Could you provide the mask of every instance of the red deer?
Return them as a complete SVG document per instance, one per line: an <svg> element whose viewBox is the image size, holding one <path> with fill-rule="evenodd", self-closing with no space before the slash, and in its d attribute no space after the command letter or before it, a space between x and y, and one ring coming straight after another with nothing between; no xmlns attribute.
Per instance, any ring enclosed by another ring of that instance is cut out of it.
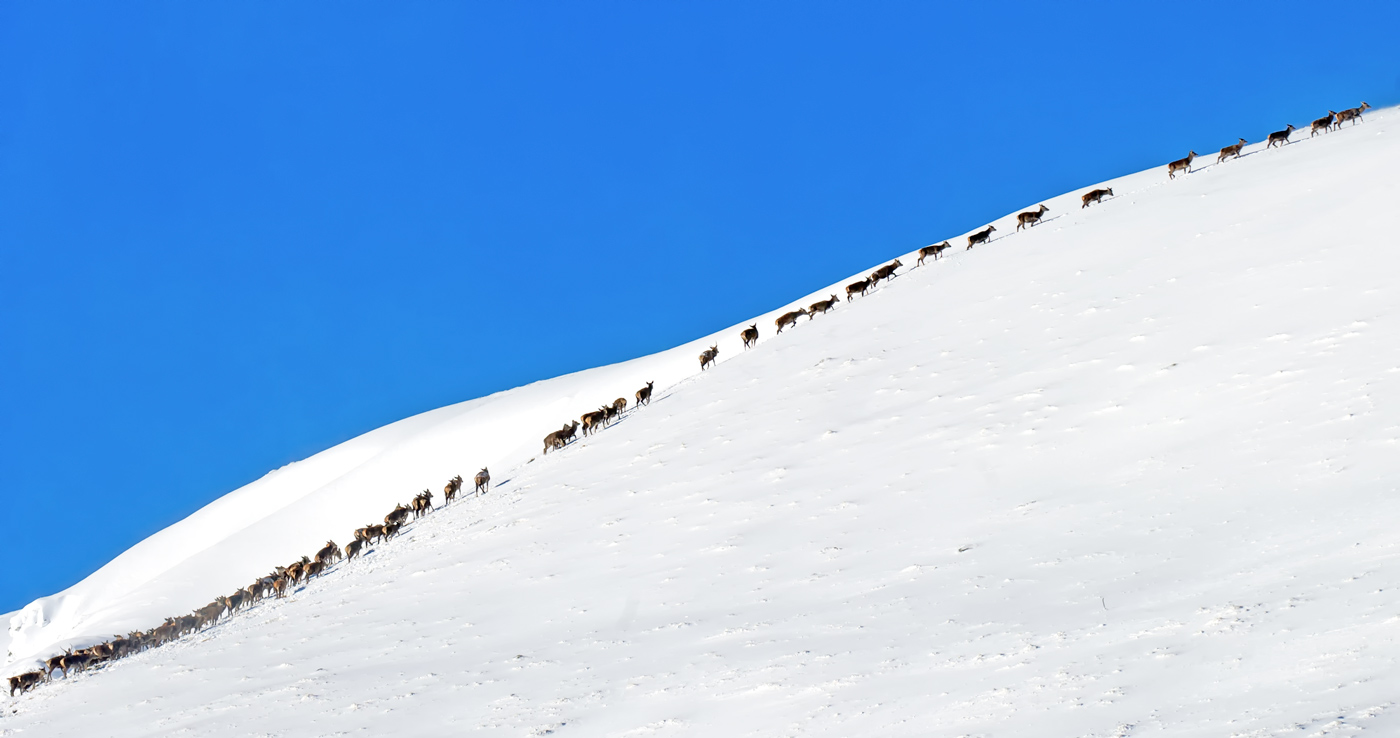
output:
<svg viewBox="0 0 1400 738"><path fill-rule="evenodd" d="M637 405L649 405L653 389L653 382L649 381L646 386L638 390L635 394Z"/></svg>
<svg viewBox="0 0 1400 738"><path fill-rule="evenodd" d="M1334 111L1329 110L1328 116L1314 120L1311 124L1310 138L1315 136L1319 130L1326 132L1330 132L1337 115Z"/></svg>
<svg viewBox="0 0 1400 738"><path fill-rule="evenodd" d="M347 561L352 559L360 553L363 543L359 538L346 544L344 548L344 556Z"/></svg>
<svg viewBox="0 0 1400 738"><path fill-rule="evenodd" d="M333 540L327 542L325 546L316 553L315 560L322 562L322 564L328 566L341 555L339 547Z"/></svg>
<svg viewBox="0 0 1400 738"><path fill-rule="evenodd" d="M574 436L579 426L578 421L573 421L571 425L565 424L562 429L551 433L544 438L544 453L561 448L566 445Z"/></svg>
<svg viewBox="0 0 1400 738"><path fill-rule="evenodd" d="M463 485L463 481L462 476L458 475L451 479L444 489L444 498L445 504L454 501L457 494L461 489Z"/></svg>
<svg viewBox="0 0 1400 738"><path fill-rule="evenodd" d="M1048 209L1044 204L1041 204L1037 211L1029 211L1018 214L1018 222L1016 230L1019 231L1024 227L1028 228L1037 224Z"/></svg>
<svg viewBox="0 0 1400 738"><path fill-rule="evenodd" d="M228 598L222 596L214 602L195 611L196 625L195 630L199 630L212 624L217 621L218 617L226 610L230 609L228 605ZM241 596L238 601L241 603Z"/></svg>
<svg viewBox="0 0 1400 738"><path fill-rule="evenodd" d="M863 297L871 286L868 279L864 279L850 284L845 287L847 302L851 301L857 292Z"/></svg>
<svg viewBox="0 0 1400 738"><path fill-rule="evenodd" d="M581 416L583 433L586 436L596 433L605 424L607 417L606 411L601 409L600 410L587 413Z"/></svg>
<svg viewBox="0 0 1400 738"><path fill-rule="evenodd" d="M280 576L274 580L272 588L276 598L284 598L288 584L288 580L286 576Z"/></svg>
<svg viewBox="0 0 1400 738"><path fill-rule="evenodd" d="M432 511L431 495L430 491L426 489L414 497L411 502L411 507L414 519L418 519Z"/></svg>
<svg viewBox="0 0 1400 738"><path fill-rule="evenodd" d="M1354 108L1341 111L1336 114L1336 125L1338 128L1343 121L1351 120L1354 126L1357 122L1364 122L1362 119L1362 113L1372 107L1369 104L1363 101L1361 106Z"/></svg>
<svg viewBox="0 0 1400 738"><path fill-rule="evenodd" d="M941 252L950 247L949 241L946 241L940 244L932 245L921 248L919 252L919 257L915 265L922 266L927 256L932 255L936 261Z"/></svg>
<svg viewBox="0 0 1400 738"><path fill-rule="evenodd" d="M715 363L719 352L716 344L710 347L700 354L699 358L702 371L706 369L711 365Z"/></svg>
<svg viewBox="0 0 1400 738"><path fill-rule="evenodd" d="M355 530L355 538L368 544L383 537L383 525L374 524Z"/></svg>
<svg viewBox="0 0 1400 738"><path fill-rule="evenodd" d="M841 300L834 294L827 299L816 302L810 305L808 309L808 316L810 318L819 313L824 314L834 307Z"/></svg>
<svg viewBox="0 0 1400 738"><path fill-rule="evenodd" d="M490 476L488 468L484 467L474 476L475 490L478 495L486 493L489 490Z"/></svg>
<svg viewBox="0 0 1400 738"><path fill-rule="evenodd" d="M564 439L564 431L558 430L552 432L545 437L543 441L543 454L547 454L551 450L556 450L563 447L566 443Z"/></svg>
<svg viewBox="0 0 1400 738"><path fill-rule="evenodd" d="M287 567L285 575L293 585L299 583L305 570L305 563L298 561Z"/></svg>
<svg viewBox="0 0 1400 738"><path fill-rule="evenodd" d="M612 403L618 414L620 414L626 410L628 402L625 398L619 397Z"/></svg>
<svg viewBox="0 0 1400 738"><path fill-rule="evenodd" d="M777 328L777 333L780 334L786 325L795 325L799 317L803 316L807 316L807 311L800 309L788 312L778 317L775 321Z"/></svg>
<svg viewBox="0 0 1400 738"><path fill-rule="evenodd" d="M48 678L52 678L52 672L61 668L63 657L72 651L71 650L64 653L66 654L50 657L45 662L45 668Z"/></svg>
<svg viewBox="0 0 1400 738"><path fill-rule="evenodd" d="M134 645L130 638L116 635L111 642L114 658L122 658L130 654Z"/></svg>
<svg viewBox="0 0 1400 738"><path fill-rule="evenodd" d="M1228 158L1240 156L1242 149L1247 143L1245 139L1240 138L1238 143L1234 145L1223 147L1220 151L1217 164L1221 163Z"/></svg>
<svg viewBox="0 0 1400 738"><path fill-rule="evenodd" d="M1169 179L1174 179L1175 173L1179 170L1185 170L1186 173L1191 173L1190 166L1197 154L1192 150L1185 158L1170 162L1168 166L1169 174Z"/></svg>
<svg viewBox="0 0 1400 738"><path fill-rule="evenodd" d="M897 269L903 265L897 258L895 261L878 269L871 275L870 280L873 286L881 280L885 280L892 279Z"/></svg>
<svg viewBox="0 0 1400 738"><path fill-rule="evenodd" d="M381 540L387 541L397 535L400 531L403 524L401 520L384 526L384 532Z"/></svg>
<svg viewBox="0 0 1400 738"><path fill-rule="evenodd" d="M741 331L741 338L744 350L750 348L757 343L759 336L759 332L755 324L751 324L749 327Z"/></svg>
<svg viewBox="0 0 1400 738"><path fill-rule="evenodd" d="M396 508L384 517L385 525L396 523L402 524L407 519L408 515L412 512L411 508L406 507L401 504L396 504Z"/></svg>
<svg viewBox="0 0 1400 738"><path fill-rule="evenodd" d="M70 668L80 672L84 671L87 666L92 659L91 655L83 651L65 655L62 659L61 666L65 679Z"/></svg>
<svg viewBox="0 0 1400 738"><path fill-rule="evenodd" d="M1103 188L1093 190L1082 196L1082 203L1081 210L1092 203L1099 203L1104 196L1113 196L1114 194L1111 188Z"/></svg>
<svg viewBox="0 0 1400 738"><path fill-rule="evenodd" d="M620 412L615 405L605 405L601 408L604 412L606 421L609 424L620 415Z"/></svg>
<svg viewBox="0 0 1400 738"><path fill-rule="evenodd" d="M9 677L10 692L11 697L15 696L17 690L21 695L41 682L44 677L43 673L39 671L30 671L17 676L13 676Z"/></svg>
<svg viewBox="0 0 1400 738"><path fill-rule="evenodd" d="M1290 123L1285 130L1270 133L1268 137L1266 148L1271 148L1277 144L1281 143L1286 144L1290 143L1289 138L1292 131L1297 129Z"/></svg>
<svg viewBox="0 0 1400 738"><path fill-rule="evenodd" d="M313 578L320 575L326 568L324 563L317 559L306 566L305 577L308 581Z"/></svg>
<svg viewBox="0 0 1400 738"><path fill-rule="evenodd" d="M970 250L975 245L979 243L986 243L990 241L991 235L996 229L992 226L989 226L982 231L972 234L967 237L968 241L968 245L966 250Z"/></svg>

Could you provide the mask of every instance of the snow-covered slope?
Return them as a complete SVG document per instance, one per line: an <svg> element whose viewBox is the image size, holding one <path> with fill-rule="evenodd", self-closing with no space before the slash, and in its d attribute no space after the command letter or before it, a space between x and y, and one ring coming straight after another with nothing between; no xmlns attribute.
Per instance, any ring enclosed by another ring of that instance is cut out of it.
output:
<svg viewBox="0 0 1400 738"><path fill-rule="evenodd" d="M1118 196L1081 210L1077 191L1048 201L1046 221L1027 233L1000 219L996 241L904 273L873 293L775 337L767 315L759 347L742 352L735 327L659 355L551 380L404 420L269 475L144 542L76 586L10 616L9 674L65 644L89 642L185 612L374 518L416 492L489 463L500 486L489 496L459 502L278 602L268 602L191 638L34 691L4 707L0 735L444 735L935 735L1236 736L1393 734L1400 726L1400 546L1400 315L1390 214L1400 193L1396 111L1381 110L1357 126L1167 180L1164 167L1110 182ZM634 390L656 379L657 399L598 436L541 459L538 439L567 418ZM694 355L717 339L722 363L700 375Z"/></svg>

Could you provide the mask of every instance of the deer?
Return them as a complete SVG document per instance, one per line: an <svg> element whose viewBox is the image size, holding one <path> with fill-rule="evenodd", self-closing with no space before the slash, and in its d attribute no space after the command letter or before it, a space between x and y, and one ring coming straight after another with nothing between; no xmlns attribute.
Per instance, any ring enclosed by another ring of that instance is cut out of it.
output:
<svg viewBox="0 0 1400 738"><path fill-rule="evenodd" d="M1082 196L1082 204L1081 209L1085 208L1092 203L1099 203L1104 196L1113 196L1114 194L1111 188L1101 188L1090 191Z"/></svg>
<svg viewBox="0 0 1400 738"><path fill-rule="evenodd" d="M43 672L37 671L31 671L15 676L9 677L10 692L10 696L14 697L17 690L21 695L39 684L44 678Z"/></svg>
<svg viewBox="0 0 1400 738"><path fill-rule="evenodd" d="M64 677L67 677L69 669L73 669L79 672L84 671L86 667L92 659L91 655L83 651L80 651L75 653L67 654L62 658L61 667Z"/></svg>
<svg viewBox="0 0 1400 738"><path fill-rule="evenodd" d="M1243 148L1247 142L1244 138L1240 138L1237 144L1224 147L1220 150L1217 164L1221 163L1227 159L1233 157L1239 157Z"/></svg>
<svg viewBox="0 0 1400 738"><path fill-rule="evenodd" d="M872 285L877 284L881 280L888 280L893 278L897 269L904 265L897 259L890 264L881 267L874 272L870 278Z"/></svg>
<svg viewBox="0 0 1400 738"><path fill-rule="evenodd" d="M543 443L543 454L547 454L551 450L556 450L565 446L564 433L561 429L552 432L545 437Z"/></svg>
<svg viewBox="0 0 1400 738"><path fill-rule="evenodd" d="M1372 107L1369 104L1363 101L1359 107L1348 109L1340 112L1336 114L1336 126L1339 127L1342 122L1348 120L1352 121L1353 126L1359 122L1364 122L1362 119L1362 113Z"/></svg>
<svg viewBox="0 0 1400 738"><path fill-rule="evenodd" d="M411 507L414 519L417 519L432 512L431 493L426 489L414 497L411 502Z"/></svg>
<svg viewBox="0 0 1400 738"><path fill-rule="evenodd" d="M1285 130L1270 133L1268 137L1266 148L1271 148L1280 143L1285 144L1290 143L1289 138L1291 134L1296 128L1290 123Z"/></svg>
<svg viewBox="0 0 1400 738"><path fill-rule="evenodd" d="M359 555L363 544L363 540L357 539L346 544L344 548L344 558L348 561Z"/></svg>
<svg viewBox="0 0 1400 738"><path fill-rule="evenodd" d="M315 556L315 560L319 561L328 566L341 556L340 549L338 545L332 540L328 540L326 544ZM428 495L429 500L432 496ZM427 492L425 489L425 496Z"/></svg>
<svg viewBox="0 0 1400 738"><path fill-rule="evenodd" d="M305 572L305 567L308 562L298 561L286 567L286 576L292 584L296 584L301 581L302 577Z"/></svg>
<svg viewBox="0 0 1400 738"><path fill-rule="evenodd" d="M811 304L808 309L808 315L809 319L819 313L824 314L835 307L834 306L840 302L839 298L833 294L828 299L819 301Z"/></svg>
<svg viewBox="0 0 1400 738"><path fill-rule="evenodd" d="M706 369L711 365L715 364L719 352L717 345L713 345L700 354L699 358L702 371Z"/></svg>
<svg viewBox="0 0 1400 738"><path fill-rule="evenodd" d="M315 560L305 566L305 579L308 581L324 572L326 566L321 560Z"/></svg>
<svg viewBox="0 0 1400 738"><path fill-rule="evenodd" d="M454 501L457 494L461 490L463 483L462 476L458 475L448 481L448 483L444 488L444 504Z"/></svg>
<svg viewBox="0 0 1400 738"><path fill-rule="evenodd" d="M967 250L971 250L976 244L989 242L991 237L991 233L996 230L993 226L989 226L985 229L967 236L968 243Z"/></svg>
<svg viewBox="0 0 1400 738"><path fill-rule="evenodd" d="M1045 212L1048 212L1048 208L1042 203L1036 211L1029 211L1020 213L1017 217L1018 221L1016 230L1018 231L1024 228L1032 227L1038 223Z"/></svg>
<svg viewBox="0 0 1400 738"><path fill-rule="evenodd" d="M490 475L488 469L484 467L474 476L475 490L477 495L485 494L489 491Z"/></svg>
<svg viewBox="0 0 1400 738"><path fill-rule="evenodd" d="M367 544L373 543L374 541L383 537L384 525L373 524L356 530L355 535L356 539L362 541Z"/></svg>
<svg viewBox="0 0 1400 738"><path fill-rule="evenodd" d="M406 507L401 504L396 504L396 508L384 517L385 526L396 523L402 524L407 519L408 515L412 512L411 508Z"/></svg>
<svg viewBox="0 0 1400 738"><path fill-rule="evenodd" d="M619 416L620 412L615 405L608 404L601 407L605 414L605 419L609 425L613 420Z"/></svg>
<svg viewBox="0 0 1400 738"><path fill-rule="evenodd" d="M288 580L286 576L280 576L274 580L272 587L275 597L279 599L284 597L288 586Z"/></svg>
<svg viewBox="0 0 1400 738"><path fill-rule="evenodd" d="M636 405L649 405L652 394L654 383L648 380L645 387L641 388L635 393Z"/></svg>
<svg viewBox="0 0 1400 738"><path fill-rule="evenodd" d="M628 401L623 397L619 397L613 401L612 405L616 410L619 415L627 409Z"/></svg>
<svg viewBox="0 0 1400 738"><path fill-rule="evenodd" d="M851 301L857 292L863 297L871 286L868 279L862 279L862 280L849 284L845 288L847 302Z"/></svg>
<svg viewBox="0 0 1400 738"><path fill-rule="evenodd" d="M741 338L745 351L758 343L759 332L755 324L751 324L749 327L741 331Z"/></svg>
<svg viewBox="0 0 1400 738"><path fill-rule="evenodd" d="M1193 149L1185 158L1170 162L1168 166L1169 174L1169 179L1174 179L1176 171L1183 170L1189 174L1191 171L1190 166L1196 155Z"/></svg>
<svg viewBox="0 0 1400 738"><path fill-rule="evenodd" d="M1337 112L1329 110L1329 115L1315 120L1311 122L1310 138L1314 137L1320 129L1324 132L1330 132L1336 119Z"/></svg>
<svg viewBox="0 0 1400 738"><path fill-rule="evenodd" d="M777 333L781 335L782 329L788 325L795 325L799 317L803 316L807 316L806 310L800 308L797 310L788 312L778 317L775 321L777 328Z"/></svg>
<svg viewBox="0 0 1400 738"><path fill-rule="evenodd" d="M919 257L916 263L917 266L922 266L926 258L931 255L936 261L939 257L941 252L950 247L949 241L939 244L922 247L919 252Z"/></svg>
<svg viewBox="0 0 1400 738"><path fill-rule="evenodd" d="M587 436L597 432L605 423L607 418L606 410L600 410L587 413L581 416L583 431L584 435Z"/></svg>
<svg viewBox="0 0 1400 738"><path fill-rule="evenodd" d="M573 440L579 427L579 422L573 420L571 424L565 424L561 429L562 438L566 444Z"/></svg>

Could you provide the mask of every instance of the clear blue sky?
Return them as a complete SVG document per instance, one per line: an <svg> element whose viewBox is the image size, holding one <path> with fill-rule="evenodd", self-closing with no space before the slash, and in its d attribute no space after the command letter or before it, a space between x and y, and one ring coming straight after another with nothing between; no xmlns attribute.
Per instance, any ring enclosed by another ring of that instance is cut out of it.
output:
<svg viewBox="0 0 1400 738"><path fill-rule="evenodd" d="M1377 107L1400 100L1400 3L844 3L258 2L77 3L38 1L0 3L0 497L3 519L0 613L72 584L136 542L271 469L417 412L563 373L655 352L780 305L806 291L1064 191L1248 138L1367 100Z"/></svg>

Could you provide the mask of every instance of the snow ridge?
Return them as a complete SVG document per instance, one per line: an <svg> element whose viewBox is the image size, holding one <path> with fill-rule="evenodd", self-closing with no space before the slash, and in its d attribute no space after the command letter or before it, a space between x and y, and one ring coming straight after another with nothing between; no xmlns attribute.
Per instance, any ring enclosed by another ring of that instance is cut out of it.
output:
<svg viewBox="0 0 1400 738"><path fill-rule="evenodd" d="M398 541L335 569L283 601L264 603L199 635L26 695L4 716L0 731L90 732L95 713L111 735L381 732L438 735L444 725L503 734L1030 735L1050 724L1073 736L1353 734L1396 726L1397 512L1400 350L1392 339L1400 322L1388 276L1398 264L1385 236L1400 147L1388 135L1392 109L1355 126L1169 178L1161 168L1110 181L1118 196L1081 210L1078 191L1050 199L1041 224L903 272L871 294L742 351L737 326L658 355L558 378L403 420L260 479L135 547L80 584L13 615L7 649L15 666L60 644L108 637L193 608L371 519L414 492L481 465L510 470L489 496L427 516ZM538 457L538 438L577 411L650 381L658 387L653 405L561 454ZM700 374L695 354L718 342L720 366Z"/></svg>

